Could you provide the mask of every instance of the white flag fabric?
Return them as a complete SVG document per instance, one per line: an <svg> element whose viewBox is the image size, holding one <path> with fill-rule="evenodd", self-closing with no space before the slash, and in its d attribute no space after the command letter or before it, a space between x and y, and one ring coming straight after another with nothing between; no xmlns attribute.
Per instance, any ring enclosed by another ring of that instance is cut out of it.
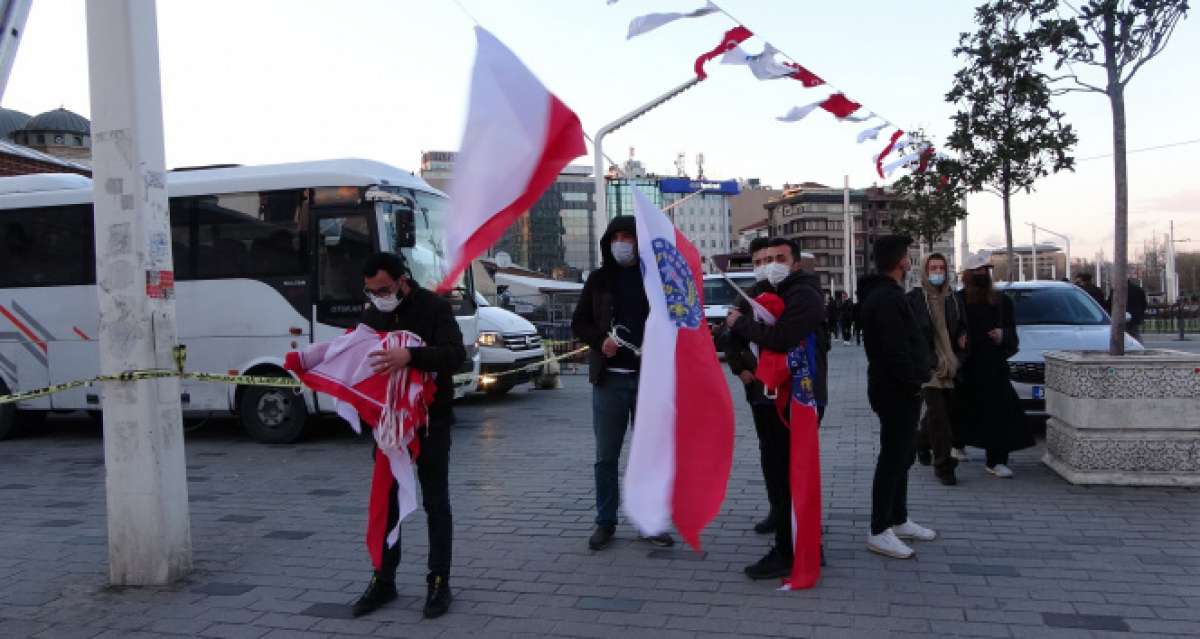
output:
<svg viewBox="0 0 1200 639"><path fill-rule="evenodd" d="M627 36L627 40L643 34L680 19L707 16L721 10L709 0L705 6L690 12L682 13L678 12L656 13L648 14L634 18L629 24Z"/></svg>
<svg viewBox="0 0 1200 639"><path fill-rule="evenodd" d="M798 71L795 67L790 67L778 61L775 56L779 52L769 43L765 43L763 51L759 54L750 54L740 47L736 47L724 55L721 60L721 64L742 65L747 65L758 80L769 80L790 77Z"/></svg>
<svg viewBox="0 0 1200 639"><path fill-rule="evenodd" d="M777 118L777 120L785 122L796 122L801 120L807 116L821 105L824 100L801 106L794 107L785 115Z"/></svg>
<svg viewBox="0 0 1200 639"><path fill-rule="evenodd" d="M875 140L883 129L889 126L889 123L885 122L886 123L864 130L858 134L857 141L860 144L868 140Z"/></svg>
<svg viewBox="0 0 1200 639"><path fill-rule="evenodd" d="M856 123L860 123L865 122L877 117L877 115L873 112L871 112L865 116L857 116L851 115L843 117L838 118L839 121L843 121Z"/></svg>

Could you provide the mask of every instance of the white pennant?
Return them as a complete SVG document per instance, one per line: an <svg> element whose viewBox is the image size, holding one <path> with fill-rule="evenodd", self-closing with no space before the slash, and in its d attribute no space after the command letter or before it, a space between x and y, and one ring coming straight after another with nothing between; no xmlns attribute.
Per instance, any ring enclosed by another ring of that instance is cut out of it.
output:
<svg viewBox="0 0 1200 639"><path fill-rule="evenodd" d="M864 130L858 134L857 141L860 144L868 140L875 140L883 129L889 126L889 122Z"/></svg>
<svg viewBox="0 0 1200 639"><path fill-rule="evenodd" d="M889 177L896 169L916 163L920 161L921 157L931 145L927 141L917 145L913 152L883 166L885 176Z"/></svg>
<svg viewBox="0 0 1200 639"><path fill-rule="evenodd" d="M797 122L804 118L814 110L819 107L824 100L805 105L794 107L785 115L777 118L777 120L785 122Z"/></svg>
<svg viewBox="0 0 1200 639"><path fill-rule="evenodd" d="M705 6L690 12L684 13L676 12L648 14L634 18L629 24L627 36L627 40L653 30L682 18L689 18L700 17L718 12L720 9L709 0Z"/></svg>
<svg viewBox="0 0 1200 639"><path fill-rule="evenodd" d="M840 121L848 122L857 123L865 122L877 117L877 116L874 112L870 112L867 116L856 116L852 115L837 119Z"/></svg>
<svg viewBox="0 0 1200 639"><path fill-rule="evenodd" d="M739 46L731 50L722 57L721 64L747 65L758 80L768 80L786 78L796 73L796 69L776 61L775 55L779 52L770 43L766 43L761 54L750 54Z"/></svg>
<svg viewBox="0 0 1200 639"><path fill-rule="evenodd" d="M898 138L891 148L888 153L899 153L903 146L909 143L910 139L908 135L905 134ZM873 163L878 163L881 154L878 153L873 156Z"/></svg>

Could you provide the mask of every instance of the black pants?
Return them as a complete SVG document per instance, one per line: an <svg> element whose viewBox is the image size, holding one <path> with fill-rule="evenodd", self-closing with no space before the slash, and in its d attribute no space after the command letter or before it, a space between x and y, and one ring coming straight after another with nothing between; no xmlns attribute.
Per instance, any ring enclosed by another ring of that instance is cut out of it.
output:
<svg viewBox="0 0 1200 639"><path fill-rule="evenodd" d="M919 450L931 451L934 471L939 476L953 476L958 461L951 455L951 448L957 440L954 431L952 416L952 410L954 399L954 390L950 388L923 388L922 393L926 409L925 414L920 423L917 446Z"/></svg>
<svg viewBox="0 0 1200 639"><path fill-rule="evenodd" d="M789 557L792 553L791 526L791 502L789 476L790 432L788 428L780 419L775 404L752 404L752 413L759 442L760 458L771 515L775 523L775 544L778 551Z"/></svg>
<svg viewBox="0 0 1200 639"><path fill-rule="evenodd" d="M921 398L915 395L910 398L890 398L886 403L880 402L876 409L880 422L880 450L873 480L872 497L871 534L877 535L894 526L902 524L908 519L907 506L908 473L915 460L917 428L920 415Z"/></svg>
<svg viewBox="0 0 1200 639"><path fill-rule="evenodd" d="M453 414L431 417L429 429L419 428L420 448L416 463L422 498L423 508L426 512L429 542L428 570L432 574L448 577L451 565L453 538L453 528L448 486L448 456L451 443L451 427L454 421ZM385 539L385 547L382 554L381 579L393 581L401 556L401 539L391 548L387 548ZM387 530L391 530L396 524L398 516L397 486L393 480L389 501Z"/></svg>

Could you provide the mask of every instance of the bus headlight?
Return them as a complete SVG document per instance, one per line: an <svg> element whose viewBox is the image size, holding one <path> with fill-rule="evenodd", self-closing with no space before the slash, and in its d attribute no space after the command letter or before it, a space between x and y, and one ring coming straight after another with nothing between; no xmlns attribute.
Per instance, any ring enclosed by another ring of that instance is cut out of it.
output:
<svg viewBox="0 0 1200 639"><path fill-rule="evenodd" d="M479 333L477 340L477 344L482 347L495 347L501 345L501 337L498 332L490 331L483 331Z"/></svg>

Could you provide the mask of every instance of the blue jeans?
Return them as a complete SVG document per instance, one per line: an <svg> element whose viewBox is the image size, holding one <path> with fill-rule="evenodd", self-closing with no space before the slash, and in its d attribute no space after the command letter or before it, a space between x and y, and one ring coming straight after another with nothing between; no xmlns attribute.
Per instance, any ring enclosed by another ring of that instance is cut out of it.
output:
<svg viewBox="0 0 1200 639"><path fill-rule="evenodd" d="M637 396L638 378L636 374L608 373L593 388L593 424L596 443L596 459L594 467L596 490L597 526L615 526L617 522L617 513L619 498L618 462L626 431L633 420Z"/></svg>

